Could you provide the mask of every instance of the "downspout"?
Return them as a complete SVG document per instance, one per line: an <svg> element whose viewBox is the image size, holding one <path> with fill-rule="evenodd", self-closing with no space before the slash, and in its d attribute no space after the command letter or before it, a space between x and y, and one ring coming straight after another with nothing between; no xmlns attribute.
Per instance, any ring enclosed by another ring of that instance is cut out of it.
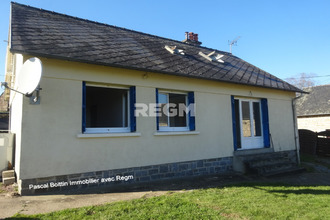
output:
<svg viewBox="0 0 330 220"><path fill-rule="evenodd" d="M297 158L297 162L300 166L300 148L299 137L297 121L296 108L295 109L296 103L296 101L300 98L302 97L302 92L301 95L296 97L292 99L292 107L293 117L294 127L295 139L295 143Z"/></svg>

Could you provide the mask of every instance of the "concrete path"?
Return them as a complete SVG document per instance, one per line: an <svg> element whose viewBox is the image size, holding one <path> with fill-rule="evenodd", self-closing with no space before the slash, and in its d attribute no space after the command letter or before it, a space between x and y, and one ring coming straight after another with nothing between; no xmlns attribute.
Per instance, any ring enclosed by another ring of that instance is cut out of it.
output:
<svg viewBox="0 0 330 220"><path fill-rule="evenodd" d="M31 196L16 196L12 197L5 194L0 194L0 219L12 216L17 213L26 214L32 214L45 213L60 210L71 208L75 208L94 205L99 205L119 201L135 199L145 197L164 195L167 191L160 191L158 192L141 192L119 193L92 194L74 195L53 195Z"/></svg>

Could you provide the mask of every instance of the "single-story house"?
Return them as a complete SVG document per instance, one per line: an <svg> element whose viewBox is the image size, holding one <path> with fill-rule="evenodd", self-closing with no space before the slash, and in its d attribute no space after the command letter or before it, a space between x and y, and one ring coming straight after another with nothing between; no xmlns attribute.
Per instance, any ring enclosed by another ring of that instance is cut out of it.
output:
<svg viewBox="0 0 330 220"><path fill-rule="evenodd" d="M298 129L307 129L315 132L319 132L327 130L330 130L330 85L323 85L319 86L309 87L303 90L309 93L303 95L297 99L296 106L297 117L298 125Z"/></svg>
<svg viewBox="0 0 330 220"><path fill-rule="evenodd" d="M260 155L259 159L284 155L296 164L298 148L296 121L294 106L295 93L302 91L280 79L229 53L201 46L195 33L186 33L186 39L182 42L40 9L11 2L11 13L7 59L7 84L13 88L20 68L27 59L37 56L42 62L43 74L40 83L40 103L34 103L17 92L8 90L10 115L10 131L15 134L15 171L21 195L49 191L98 186L143 183L183 177L224 173L244 170L245 166L241 159L246 155Z"/></svg>

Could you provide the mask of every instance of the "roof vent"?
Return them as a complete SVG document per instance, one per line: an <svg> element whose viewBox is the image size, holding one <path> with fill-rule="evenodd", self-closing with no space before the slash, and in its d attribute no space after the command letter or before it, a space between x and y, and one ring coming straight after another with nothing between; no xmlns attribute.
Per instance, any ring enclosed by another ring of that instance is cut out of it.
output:
<svg viewBox="0 0 330 220"><path fill-rule="evenodd" d="M198 46L202 44L202 42L198 41L198 34L196 34L192 32L185 32L185 40L183 40L183 42L189 44L196 45Z"/></svg>
<svg viewBox="0 0 330 220"><path fill-rule="evenodd" d="M171 46L165 45L165 49L171 53L172 54L176 54L185 55L184 50L182 49L178 49L177 46Z"/></svg>
<svg viewBox="0 0 330 220"><path fill-rule="evenodd" d="M216 51L214 51L208 54L207 55L202 52L199 52L199 55L212 62L212 61L216 61L221 63L225 63L224 62L221 58L225 56L224 55L218 54L216 54Z"/></svg>

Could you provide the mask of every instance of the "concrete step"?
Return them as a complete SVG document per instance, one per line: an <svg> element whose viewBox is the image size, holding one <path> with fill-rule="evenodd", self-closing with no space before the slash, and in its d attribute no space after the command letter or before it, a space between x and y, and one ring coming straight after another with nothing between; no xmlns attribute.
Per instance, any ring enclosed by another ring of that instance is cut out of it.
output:
<svg viewBox="0 0 330 220"><path fill-rule="evenodd" d="M250 173L254 173L259 175L262 176L270 176L301 170L301 168L297 166L297 164L289 159L286 155L275 154L271 154L267 153L268 154L257 155L256 157L248 158L245 161L245 162L247 169Z"/></svg>
<svg viewBox="0 0 330 220"><path fill-rule="evenodd" d="M285 173L290 171L302 170L297 166L296 161L291 160L293 159L292 155L288 152L266 152L255 154L243 154L246 152L240 152L240 154L235 156L237 159L237 161L242 163L244 172L252 174L256 174L262 176L270 176L276 174Z"/></svg>
<svg viewBox="0 0 330 220"><path fill-rule="evenodd" d="M256 159L247 162L249 167L251 168L255 168L267 166L281 164L286 163L290 163L292 162L288 159L283 157L277 157L275 158L269 158L254 160Z"/></svg>
<svg viewBox="0 0 330 220"><path fill-rule="evenodd" d="M298 166L294 163L290 162L286 163L281 163L270 165L268 165L256 168L256 170L258 174L264 176L268 174L266 173L281 172L283 170L285 170L297 167Z"/></svg>
<svg viewBox="0 0 330 220"><path fill-rule="evenodd" d="M15 171L13 170L5 170L7 171L3 171L2 174L2 178L6 178L15 177Z"/></svg>
<svg viewBox="0 0 330 220"><path fill-rule="evenodd" d="M241 155L237 156L240 157L245 160L248 161L261 160L270 159L274 158L272 159L281 158L288 158L285 155L273 152L268 152L270 153L264 153L258 154L252 155L254 154L246 155Z"/></svg>
<svg viewBox="0 0 330 220"><path fill-rule="evenodd" d="M15 183L15 177L5 177L7 178L2 178L2 181L4 185L9 185Z"/></svg>
<svg viewBox="0 0 330 220"><path fill-rule="evenodd" d="M290 168L277 171L269 172L264 174L263 176L268 177L272 177L291 174L301 173L306 171L306 169L301 167L295 166L297 167L294 167Z"/></svg>

